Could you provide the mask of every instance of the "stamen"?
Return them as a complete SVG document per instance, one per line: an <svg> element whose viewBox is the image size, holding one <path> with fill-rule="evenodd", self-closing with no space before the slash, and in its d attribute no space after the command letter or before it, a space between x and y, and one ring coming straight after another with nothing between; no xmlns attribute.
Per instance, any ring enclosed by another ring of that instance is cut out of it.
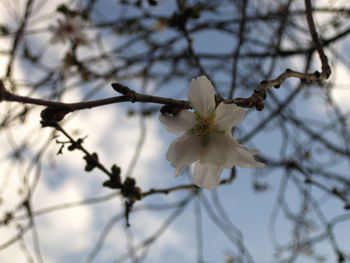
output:
<svg viewBox="0 0 350 263"><path fill-rule="evenodd" d="M208 135L213 132L217 130L216 129L214 122L215 112L208 117L207 118L203 118L196 112L194 112L194 113L196 117L196 122L195 126L187 131L186 133L191 135L195 135L208 138Z"/></svg>

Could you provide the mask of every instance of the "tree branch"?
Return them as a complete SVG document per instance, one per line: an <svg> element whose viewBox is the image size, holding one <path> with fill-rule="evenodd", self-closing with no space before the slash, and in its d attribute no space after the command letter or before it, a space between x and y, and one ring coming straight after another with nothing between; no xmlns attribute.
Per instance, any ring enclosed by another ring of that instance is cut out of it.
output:
<svg viewBox="0 0 350 263"><path fill-rule="evenodd" d="M325 78L328 78L330 76L331 72L330 66L329 66L327 57L324 52L321 42L319 39L315 26L314 20L312 14L312 8L310 0L305 0L306 14L307 21L311 35L322 64L322 70L321 75L325 75Z"/></svg>

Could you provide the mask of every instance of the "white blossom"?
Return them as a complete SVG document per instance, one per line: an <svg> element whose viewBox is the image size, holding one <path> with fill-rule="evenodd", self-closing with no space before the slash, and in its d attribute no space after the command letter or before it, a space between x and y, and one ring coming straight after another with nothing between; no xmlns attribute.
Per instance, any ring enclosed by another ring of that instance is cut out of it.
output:
<svg viewBox="0 0 350 263"><path fill-rule="evenodd" d="M175 175L178 176L184 166L195 163L193 172L194 182L197 186L209 189L213 189L218 186L220 179L220 175L224 168L230 169L234 166L238 166L244 168L261 168L265 166L264 164L255 160L253 155L259 151L254 149L249 149L238 143L231 135L231 129L242 121L245 115L245 110L233 104L226 104L222 102L216 106L214 89L211 83L204 75L191 81L188 93L188 98L195 111L190 111L182 110L179 114L172 116L165 114L160 114L160 121L169 132L179 135L181 136L173 141L170 145L166 155L167 160L171 162L171 166L175 169Z"/></svg>
<svg viewBox="0 0 350 263"><path fill-rule="evenodd" d="M65 43L70 40L74 42L76 44L84 45L88 45L89 41L90 41L87 36L83 29L85 22L78 16L66 16L64 20L58 20L58 24L56 25L51 25L49 28L53 35L50 41L50 42L54 44L59 43Z"/></svg>

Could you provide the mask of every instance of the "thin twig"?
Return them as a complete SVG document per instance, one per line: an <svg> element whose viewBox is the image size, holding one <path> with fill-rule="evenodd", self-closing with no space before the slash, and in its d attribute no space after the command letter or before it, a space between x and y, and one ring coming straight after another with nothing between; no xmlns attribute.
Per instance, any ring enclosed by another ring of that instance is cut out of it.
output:
<svg viewBox="0 0 350 263"><path fill-rule="evenodd" d="M136 92L129 89L130 93L125 93L125 95L121 96L112 97L98 100L88 101L73 103L65 103L42 99L33 98L24 96L17 95L10 92L5 89L1 81L0 82L0 101L17 102L27 104L31 104L41 106L45 106L51 108L63 110L67 110L69 112L77 111L78 110L89 109L106 105L123 102L130 102L155 103L160 104L180 106L184 108L190 108L190 103L187 101L148 95L141 94ZM120 84L113 83L112 86Z"/></svg>
<svg viewBox="0 0 350 263"><path fill-rule="evenodd" d="M327 57L324 52L321 42L319 39L315 26L314 20L312 14L312 6L310 0L305 0L306 14L307 21L312 38L314 44L319 55L322 65L322 69L321 76L323 73L327 79L330 76L331 72L330 66L329 66Z"/></svg>

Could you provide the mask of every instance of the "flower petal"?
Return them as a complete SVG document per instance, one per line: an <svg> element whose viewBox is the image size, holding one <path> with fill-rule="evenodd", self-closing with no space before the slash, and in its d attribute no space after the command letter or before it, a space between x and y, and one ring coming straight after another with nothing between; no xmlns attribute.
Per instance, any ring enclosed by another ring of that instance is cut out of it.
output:
<svg viewBox="0 0 350 263"><path fill-rule="evenodd" d="M257 153L259 151L254 149L249 149L243 146L241 146L241 147L237 149L237 151L239 155L238 163L237 165L242 168L261 168L265 167L265 164L260 162L257 162L254 157L253 155Z"/></svg>
<svg viewBox="0 0 350 263"><path fill-rule="evenodd" d="M231 144L233 139L230 138L227 134L223 133L215 133L217 132L210 134L208 144L202 148L202 150L199 157L199 162L204 163L210 163L216 165L223 165L226 159L228 154L230 154L229 150L230 150L229 144L230 145Z"/></svg>
<svg viewBox="0 0 350 263"><path fill-rule="evenodd" d="M222 102L221 102L216 109L215 114L214 122L217 129L221 131L231 131L232 127L240 123L243 119L245 115L245 110L241 108L234 104L226 104Z"/></svg>
<svg viewBox="0 0 350 263"><path fill-rule="evenodd" d="M194 181L194 182L197 186L211 190L215 188L219 185L220 179L220 175L223 169L219 166L213 165L214 164L205 163L205 164L197 162L195 165L193 173Z"/></svg>
<svg viewBox="0 0 350 263"><path fill-rule="evenodd" d="M232 140L232 142L229 147L229 154L228 154L224 164L224 168L231 168L234 166L238 166L242 168L261 168L265 166L265 164L256 161L254 157L254 154L258 153L260 151L253 149L249 149L235 141L236 140Z"/></svg>
<svg viewBox="0 0 350 263"><path fill-rule="evenodd" d="M199 113L201 117L207 117L212 113L215 111L215 94L214 89L211 83L207 78L206 76L201 76L197 78L192 80L190 84L188 95L188 99L189 99L194 109Z"/></svg>
<svg viewBox="0 0 350 263"><path fill-rule="evenodd" d="M167 152L166 155L167 160L171 162L171 166L176 169L175 174L177 176L179 175L183 167L197 161L199 157L199 153L201 148L200 138L198 136L190 135L183 135L171 143Z"/></svg>
<svg viewBox="0 0 350 263"><path fill-rule="evenodd" d="M188 130L196 125L196 121L195 116L193 113L188 111L182 110L180 113L175 116L171 116L163 114L160 115L159 119L166 129L168 131L175 134L183 134Z"/></svg>

